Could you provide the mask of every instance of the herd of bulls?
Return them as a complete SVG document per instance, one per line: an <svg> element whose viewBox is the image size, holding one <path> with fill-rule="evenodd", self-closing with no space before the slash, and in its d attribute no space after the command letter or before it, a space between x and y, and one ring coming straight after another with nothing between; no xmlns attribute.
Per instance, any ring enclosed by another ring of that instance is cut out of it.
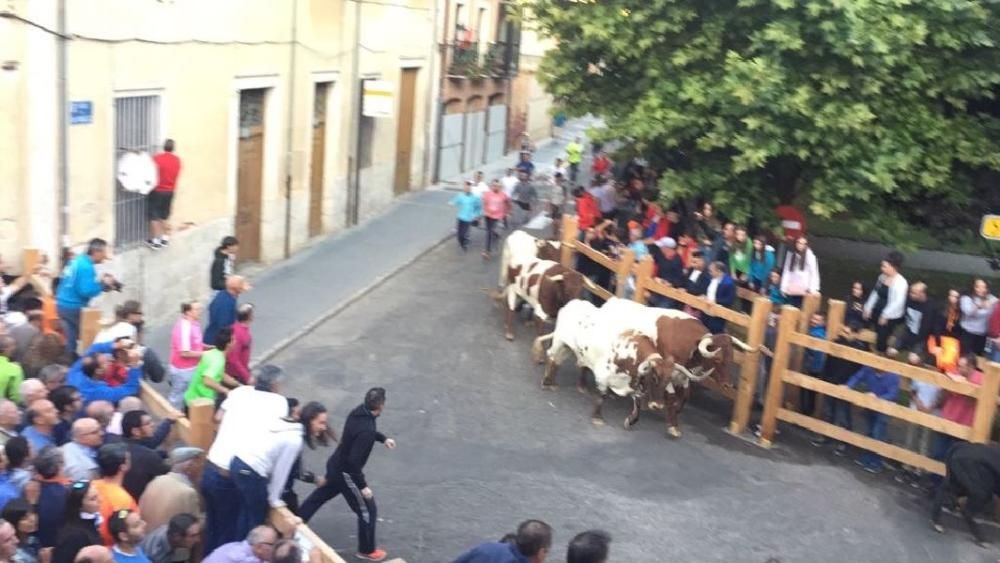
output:
<svg viewBox="0 0 1000 563"><path fill-rule="evenodd" d="M570 356L575 356L581 371L578 388L586 392L587 372L592 373L597 391L592 419L595 424L602 424L601 407L608 392L633 399L632 409L624 423L626 429L636 424L642 405L654 410L666 409L667 435L680 437L678 416L690 393L690 382L714 376L719 381L727 380L734 346L749 352L751 347L730 335L709 333L699 319L681 311L649 307L626 299L612 298L599 307L581 298L585 287L591 281L559 263L559 243L540 240L520 230L508 235L504 245L499 280L506 307L506 339L513 340L513 317L520 303L525 301L532 309L539 335L545 321L555 320L555 331L535 339L533 351L537 360L546 364L541 387L552 389L559 365Z"/></svg>

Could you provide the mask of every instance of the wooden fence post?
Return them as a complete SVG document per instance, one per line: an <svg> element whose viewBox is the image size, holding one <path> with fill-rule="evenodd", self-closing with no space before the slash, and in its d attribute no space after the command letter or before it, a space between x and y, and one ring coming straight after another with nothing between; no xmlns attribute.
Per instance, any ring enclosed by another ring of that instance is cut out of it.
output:
<svg viewBox="0 0 1000 563"><path fill-rule="evenodd" d="M620 298L624 298L628 279L631 274L632 267L635 263L635 253L630 249L627 248L622 252L616 273L616 296Z"/></svg>
<svg viewBox="0 0 1000 563"><path fill-rule="evenodd" d="M560 261L562 266L571 269L575 267L574 260L575 244L576 244L579 231L578 221L576 216L569 214L562 214L562 229L561 227L562 236L560 250Z"/></svg>
<svg viewBox="0 0 1000 563"><path fill-rule="evenodd" d="M653 266L654 266L652 257L646 255L638 264L636 269L635 282L636 288L633 300L641 304L646 304L646 299L647 287L652 280Z"/></svg>
<svg viewBox="0 0 1000 563"><path fill-rule="evenodd" d="M214 401L207 399L197 399L189 406L188 413L188 417L191 425L190 440L190 445L201 448L207 452L215 438Z"/></svg>
<svg viewBox="0 0 1000 563"><path fill-rule="evenodd" d="M828 299L827 322L827 340L833 342L840 336L844 323L846 308L846 304L843 300Z"/></svg>
<svg viewBox="0 0 1000 563"><path fill-rule="evenodd" d="M41 260L41 253L39 249L35 248L25 248L22 252L22 268L21 275L26 276L31 276L34 272L35 269Z"/></svg>
<svg viewBox="0 0 1000 563"><path fill-rule="evenodd" d="M1000 364L991 362L986 367L982 384L978 390L974 418L970 438L970 442L983 443L990 442L993 421L997 408L997 397L1000 390Z"/></svg>
<svg viewBox="0 0 1000 563"><path fill-rule="evenodd" d="M791 306L787 305L782 308L781 315L778 325L778 334L767 389L767 393L762 418L760 444L765 447L771 447L776 428L778 411L782 406L782 402L784 387L783 376L789 367L791 347L789 339L791 334L796 331L801 311Z"/></svg>
<svg viewBox="0 0 1000 563"><path fill-rule="evenodd" d="M745 431L749 421L757 385L760 357L759 351L745 354L741 369L740 381L729 429L732 434L740 434ZM747 330L747 343L750 347L758 349L763 345L772 304L768 298L759 297L754 300L749 324Z"/></svg>
<svg viewBox="0 0 1000 563"><path fill-rule="evenodd" d="M83 355L93 342L101 328L101 322L102 314L100 309L88 307L81 310L77 350L79 355Z"/></svg>

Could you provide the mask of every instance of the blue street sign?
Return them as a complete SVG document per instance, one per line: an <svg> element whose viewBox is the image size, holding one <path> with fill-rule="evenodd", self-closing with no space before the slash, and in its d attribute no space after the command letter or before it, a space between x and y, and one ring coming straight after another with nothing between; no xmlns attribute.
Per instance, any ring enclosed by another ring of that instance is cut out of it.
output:
<svg viewBox="0 0 1000 563"><path fill-rule="evenodd" d="M91 101L70 101L70 123L74 125L79 124L88 124L92 123L93 115L93 107Z"/></svg>

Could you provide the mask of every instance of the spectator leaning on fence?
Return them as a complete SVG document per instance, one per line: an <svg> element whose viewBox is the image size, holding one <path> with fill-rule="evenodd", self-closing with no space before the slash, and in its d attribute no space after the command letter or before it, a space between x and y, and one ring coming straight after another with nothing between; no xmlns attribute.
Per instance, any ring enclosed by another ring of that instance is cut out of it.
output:
<svg viewBox="0 0 1000 563"><path fill-rule="evenodd" d="M139 500L139 510L151 528L156 529L166 524L175 516L182 514L192 514L200 519L202 515L201 499L193 480L200 474L205 457L203 449L183 446L173 449L166 463L172 468L169 473L157 477L148 484Z"/></svg>
<svg viewBox="0 0 1000 563"><path fill-rule="evenodd" d="M887 401L895 401L898 395L900 377L896 374L878 370L868 366L864 366L847 381L847 387L856 390L860 387L864 388L870 396ZM882 441L886 438L889 416L869 409L866 413L868 423L867 436L873 439ZM882 458L873 452L864 452L856 462L864 468L868 473L880 473L883 469Z"/></svg>
<svg viewBox="0 0 1000 563"><path fill-rule="evenodd" d="M961 323L962 333L960 337L962 352L979 355L984 352L990 319L997 305L997 298L991 294L988 283L984 279L978 278L973 281L971 292L961 297L960 304L962 315Z"/></svg>
<svg viewBox="0 0 1000 563"><path fill-rule="evenodd" d="M889 338L900 324L904 322L908 292L908 283L899 270L903 262L903 256L897 252L890 252L881 263L881 272L873 289L865 305L864 316L865 320L873 324L877 333L876 350L883 353L887 351Z"/></svg>
<svg viewBox="0 0 1000 563"><path fill-rule="evenodd" d="M490 542L481 544L454 560L455 563L544 563L551 549L552 541L552 528L545 522L538 520L527 520L519 525L512 542Z"/></svg>
<svg viewBox="0 0 1000 563"><path fill-rule="evenodd" d="M95 267L105 261L108 257L107 242L96 237L88 243L87 251L73 258L64 270L57 292L56 298L58 314L61 320L68 350L75 357L80 330L81 310L89 305L91 300L103 291L108 291L119 284L108 272L98 278Z"/></svg>

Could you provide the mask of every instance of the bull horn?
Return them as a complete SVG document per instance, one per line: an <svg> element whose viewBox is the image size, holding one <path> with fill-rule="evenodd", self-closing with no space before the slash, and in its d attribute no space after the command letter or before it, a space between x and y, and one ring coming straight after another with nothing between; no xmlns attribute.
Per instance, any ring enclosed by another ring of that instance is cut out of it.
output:
<svg viewBox="0 0 1000 563"><path fill-rule="evenodd" d="M675 371L679 372L690 380L693 381L698 382L704 379L708 375L699 373L699 375L696 375L689 370L684 366L678 363L674 367Z"/></svg>
<svg viewBox="0 0 1000 563"><path fill-rule="evenodd" d="M648 356L638 367L638 374L644 374L648 372L652 369L652 363L655 361L662 361L663 359L661 354L657 353L653 353Z"/></svg>
<svg viewBox="0 0 1000 563"><path fill-rule="evenodd" d="M564 274L559 274L557 275L551 276L547 276L547 279L554 282L558 282L563 280L564 278Z"/></svg>
<svg viewBox="0 0 1000 563"><path fill-rule="evenodd" d="M708 359L712 359L716 357L721 350L718 349L713 352L709 351L709 347L711 344L711 335L709 334L702 338L698 346L698 351L704 358Z"/></svg>
<svg viewBox="0 0 1000 563"><path fill-rule="evenodd" d="M756 350L745 343L739 339L731 335L730 334L731 343L745 352L752 352Z"/></svg>
<svg viewBox="0 0 1000 563"><path fill-rule="evenodd" d="M587 289L593 293L597 294L599 291L604 289L596 284L586 276L582 276L583 281L584 285Z"/></svg>

